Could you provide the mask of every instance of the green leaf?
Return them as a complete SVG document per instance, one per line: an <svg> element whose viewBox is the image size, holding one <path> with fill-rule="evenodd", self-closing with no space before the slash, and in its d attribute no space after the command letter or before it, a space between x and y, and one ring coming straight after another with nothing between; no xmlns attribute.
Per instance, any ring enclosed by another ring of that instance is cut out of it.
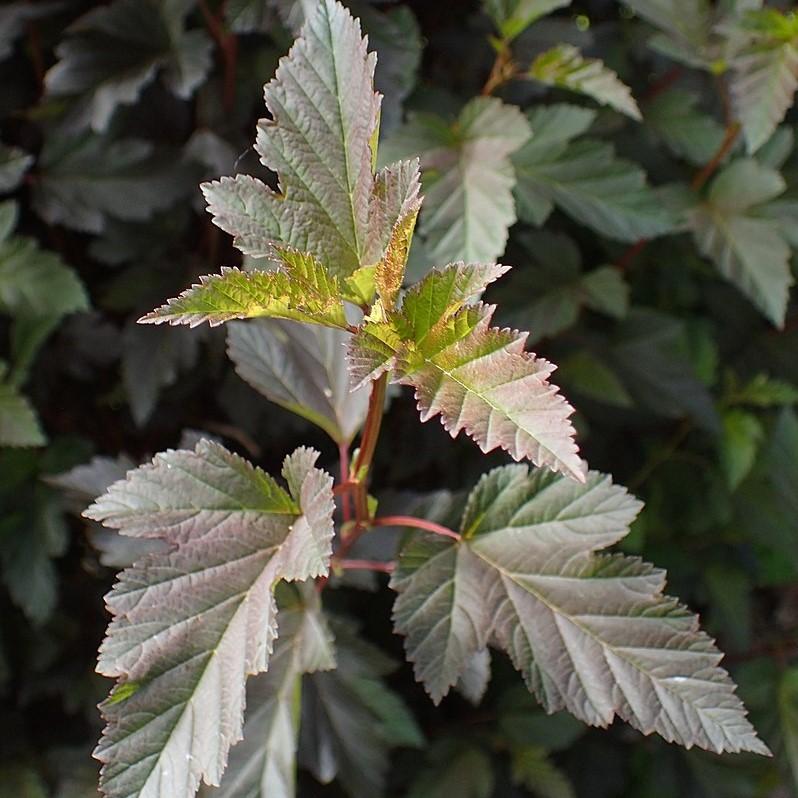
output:
<svg viewBox="0 0 798 798"><path fill-rule="evenodd" d="M702 51L708 39L713 22L711 4L706 0L624 0L624 3L640 16L668 35L675 43L677 47L684 49L690 54L695 55Z"/></svg>
<svg viewBox="0 0 798 798"><path fill-rule="evenodd" d="M33 446L43 446L46 442L46 438L41 428L36 412L28 399L18 392L17 388L0 381L0 446L26 447Z"/></svg>
<svg viewBox="0 0 798 798"><path fill-rule="evenodd" d="M725 412L723 416L723 428L722 437L719 443L720 462L730 488L734 489L740 484L750 471L754 463L761 443L764 437L764 430L758 419L752 414L741 410L733 409Z"/></svg>
<svg viewBox="0 0 798 798"><path fill-rule="evenodd" d="M40 249L36 240L27 237L15 236L0 242L0 311L19 317L31 317L55 320L70 313L87 310L89 306L87 294L77 274L55 253Z"/></svg>
<svg viewBox="0 0 798 798"><path fill-rule="evenodd" d="M312 254L333 273L344 277L365 265L369 234L369 204L374 181L372 170L372 142L377 126L380 99L373 89L375 54L367 54L359 23L335 0L323 0L304 26L300 36L264 91L266 105L273 118L260 120L255 147L263 164L278 173L282 193L276 193L259 180L241 175L202 186L216 225L235 236L234 244L246 254L270 258L274 241Z"/></svg>
<svg viewBox="0 0 798 798"><path fill-rule="evenodd" d="M223 268L221 273L202 277L200 282L140 319L140 323L159 324L164 322L194 326L207 322L213 327L233 319L271 317L329 326L345 330L348 326L337 280L312 254L286 248L274 250L284 266L283 270L242 272L239 268Z"/></svg>
<svg viewBox="0 0 798 798"><path fill-rule="evenodd" d="M330 618L335 640L337 668L333 671L308 674L303 680L302 715L300 734L299 761L321 782L326 784L337 778L351 797L380 795L388 766L388 749L394 746L419 746L424 740L411 714L399 698L385 686L382 677L395 669L394 663L363 638L356 626L343 619Z"/></svg>
<svg viewBox="0 0 798 798"><path fill-rule="evenodd" d="M790 249L781 232L778 223L761 215L758 210L785 190L785 182L779 174L751 159L738 159L721 171L712 182L706 201L690 213L689 222L697 245L701 253L713 261L722 275L736 285L775 326L783 326L789 291L793 281L789 265Z"/></svg>
<svg viewBox="0 0 798 798"><path fill-rule="evenodd" d="M228 326L227 351L239 375L270 400L320 426L338 443L349 443L361 427L367 411L368 391L364 388L351 391L345 358L341 356L348 335L339 331L315 326L271 320L253 322L234 322Z"/></svg>
<svg viewBox="0 0 798 798"><path fill-rule="evenodd" d="M793 784L798 789L798 668L793 667L786 670L781 677L778 696L782 735L784 739L784 746L787 760L791 769Z"/></svg>
<svg viewBox="0 0 798 798"><path fill-rule="evenodd" d="M14 603L21 608L27 617L37 626L48 620L56 608L58 597L57 585L58 579L53 560L63 555L66 551L69 539L68 531L58 497L42 486L36 486L33 495L33 507L18 515L8 515L0 526L0 562L4 582Z"/></svg>
<svg viewBox="0 0 798 798"><path fill-rule="evenodd" d="M720 148L724 135L724 127L710 116L698 110L699 96L680 89L672 89L658 95L644 106L644 117L646 125L657 134L672 152L697 166L702 166L708 162Z"/></svg>
<svg viewBox="0 0 798 798"><path fill-rule="evenodd" d="M576 352L561 362L559 368L560 380L569 390L600 402L621 407L631 407L634 403L629 393L619 378L609 367L596 357L587 352Z"/></svg>
<svg viewBox="0 0 798 798"><path fill-rule="evenodd" d="M575 798L574 789L566 775L552 763L545 749L537 747L527 747L514 751L512 759L512 767L513 779L516 784L521 784L537 798Z"/></svg>
<svg viewBox="0 0 798 798"><path fill-rule="evenodd" d="M479 97L467 103L452 126L433 114L415 114L381 146L381 159L390 160L418 155L421 162L425 194L424 209L420 217L419 230L432 261L436 263L455 261L491 261L500 256L505 248L509 228L516 218L512 194L515 178L509 156L526 142L530 134L529 125L518 109L495 98Z"/></svg>
<svg viewBox="0 0 798 798"><path fill-rule="evenodd" d="M493 794L494 776L490 758L479 748L451 739L445 739L431 751L430 763L420 773L411 786L407 798L449 798L454 795L460 798L488 798Z"/></svg>
<svg viewBox="0 0 798 798"><path fill-rule="evenodd" d="M350 342L349 354L350 370L356 383L362 383L387 370L394 369L393 381L414 387L422 422L438 416L453 438L464 429L485 453L501 446L515 459L527 459L582 480L582 467L573 438L574 432L568 417L574 412L548 378L555 367L524 349L526 334L490 326L494 306L464 304L471 296L503 273L505 267L453 264L442 270L434 270L407 295L401 311L384 322L368 320Z"/></svg>
<svg viewBox="0 0 798 798"><path fill-rule="evenodd" d="M541 230L523 233L516 238L532 261L526 268L515 273L512 280L498 289L495 295L502 310L501 317L505 323L530 328L529 344L534 344L539 340L557 335L575 324L581 308L585 307L618 318L623 317L627 312L629 289L620 270L612 266L603 266L586 273L582 273L580 252L572 240L566 236Z"/></svg>
<svg viewBox="0 0 798 798"><path fill-rule="evenodd" d="M538 55L525 75L548 86L570 90L589 96L602 105L607 105L624 114L638 121L642 120L641 114L628 86L621 81L615 72L605 66L601 60L584 57L577 48L566 44L560 44Z"/></svg>
<svg viewBox="0 0 798 798"><path fill-rule="evenodd" d="M241 737L245 676L266 670L277 629L273 587L278 580L303 580L327 573L333 534L332 478L313 466L318 455L310 449L298 449L284 461L283 473L290 495L269 476L217 444L202 440L193 451L167 451L113 485L84 514L129 536L162 539L171 545L167 552L155 553L123 573L106 600L114 618L100 652L98 671L118 678L121 686L133 680L141 685L131 697L115 703L113 693L102 709L108 724L95 754L103 763L101 788L111 798L126 796L193 795L202 779L215 786L220 781L230 745Z"/></svg>
<svg viewBox="0 0 798 798"><path fill-rule="evenodd" d="M0 193L10 192L17 188L26 173L35 160L33 156L16 147L10 147L0 143Z"/></svg>
<svg viewBox="0 0 798 798"><path fill-rule="evenodd" d="M391 584L398 593L395 609L396 630L406 635L407 654L434 700L444 694L462 670L468 656L491 640L506 652L548 713L564 708L589 725L609 726L616 714L646 734L654 732L688 747L694 745L718 752L747 750L768 754L745 717L745 711L726 672L717 665L722 656L710 638L698 630L697 618L674 600L663 596L664 573L637 559L595 553L623 538L642 505L606 477L592 471L583 485L541 470L530 474L525 466L507 466L485 474L469 498L460 527L462 538L459 542L426 533L415 535L403 551Z"/></svg>
<svg viewBox="0 0 798 798"><path fill-rule="evenodd" d="M673 231L677 222L665 203L647 183L645 174L636 164L617 157L612 145L594 140L570 141L588 126L593 117L592 113L566 106L537 106L527 115L534 136L512 157L518 179L515 191L521 218L541 227L556 205L577 221L591 228L601 235L626 242L634 242Z"/></svg>
<svg viewBox="0 0 798 798"><path fill-rule="evenodd" d="M745 48L732 59L732 76L730 86L735 111L742 124L748 152L756 152L771 136L791 106L798 83L798 25L795 21L795 15L788 16L776 9L767 8L749 11L740 24L741 31L747 35L748 42Z"/></svg>
<svg viewBox="0 0 798 798"><path fill-rule="evenodd" d="M304 592L304 603L279 609L279 636L270 659L268 671L251 680L247 688L247 709L242 742L232 748L229 765L219 788L208 793L215 798L295 798L296 752L298 743L302 674L333 669L335 665L333 638L322 612L318 594L310 583Z"/></svg>
<svg viewBox="0 0 798 798"><path fill-rule="evenodd" d="M416 199L402 209L397 221L392 230L384 255L376 266L374 274L374 281L380 298L384 308L393 310L400 289L404 280L405 268L407 261L418 214L421 204L421 199Z"/></svg>
<svg viewBox="0 0 798 798"><path fill-rule="evenodd" d="M483 4L488 15L492 18L502 37L506 42L510 42L538 19L556 10L570 5L571 0L483 0Z"/></svg>
<svg viewBox="0 0 798 798"><path fill-rule="evenodd" d="M68 28L68 37L56 48L57 62L45 75L46 92L53 97L79 97L69 113L70 123L76 129L88 126L99 133L106 130L118 105L136 103L143 89L152 82L158 70L165 69L166 82L179 98L188 99L204 79L211 65L212 42L202 30L184 31L184 20L191 7L190 3L162 2L155 0L116 0L109 5L93 9L81 17Z"/></svg>
<svg viewBox="0 0 798 798"><path fill-rule="evenodd" d="M756 407L766 408L792 405L798 403L798 389L790 383L759 373L744 385L738 386L735 379L729 386L724 400L729 404L738 405L748 405Z"/></svg>
<svg viewBox="0 0 798 798"><path fill-rule="evenodd" d="M155 213L168 207L191 191L195 177L194 167L178 161L167 151L156 152L151 142L140 139L112 139L93 135L68 136L54 133L47 136L39 158L32 196L33 208L49 224L60 224L82 232L101 233L105 228L109 217L124 221L143 221L152 218Z"/></svg>

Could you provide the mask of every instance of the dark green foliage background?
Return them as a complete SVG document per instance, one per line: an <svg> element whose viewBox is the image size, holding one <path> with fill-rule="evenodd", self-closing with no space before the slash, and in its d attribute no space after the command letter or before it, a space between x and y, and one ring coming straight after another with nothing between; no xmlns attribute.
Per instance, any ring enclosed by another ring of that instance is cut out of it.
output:
<svg viewBox="0 0 798 798"><path fill-rule="evenodd" d="M299 443L320 448L324 467L335 471L337 452L321 432L261 398L236 376L224 352L224 331L137 327L134 320L204 274L241 262L228 237L210 223L197 187L200 180L239 170L269 178L250 148L255 121L262 113L261 90L294 37L270 3L187 4L173 16L176 34L164 44L146 0L139 3L141 47L159 48L158 75L135 92L135 103L118 105L102 135L85 129L84 94L45 91L43 80L70 23L99 3L66 2L0 5L0 141L35 156L29 171L9 196L19 204L17 235L30 236L77 272L89 295L91 310L66 315L38 353L24 384L48 441L34 448L0 448L0 768L0 796L77 798L96 794L96 772L89 753L101 727L96 705L109 687L92 669L107 620L101 599L114 579L66 494L45 479L101 455L142 460L197 430L217 436L270 471ZM395 750L387 793L398 796L520 796L528 794L511 780L512 752L532 746L550 751L582 798L785 798L798 792L798 428L788 384L798 389L798 316L791 306L783 329L774 328L698 254L688 235L667 236L632 251L556 212L542 233L523 223L514 225L503 261L515 268L487 297L501 302L507 323L533 331L536 351L562 366L558 377L573 405L587 461L645 498L647 506L623 548L669 569L669 589L696 610L721 647L761 736L776 753L774 759L686 752L617 724L610 731L589 730L567 718L542 716L510 665L496 654L488 696L478 708L453 694L436 710L403 664L388 680L414 711L429 744L425 751ZM387 96L382 132L395 130L407 108L452 112L480 91L493 63L490 22L476 2L408 2L352 5L381 55L377 84ZM706 116L724 117L711 77L680 68L643 46L650 28L614 2L584 0L539 23L519 40L519 48L571 40L616 68L646 112L647 104L675 85L696 92ZM503 455L484 456L466 439L451 441L436 421L420 427L412 398L405 392L392 400L378 451L373 489L394 507L426 491L467 489ZM619 263L630 292L630 312L620 321L595 312L572 297L553 299L551 274L575 246L584 270ZM595 131L644 168L654 184L690 180L698 168L672 155L653 131L602 110ZM403 663L401 641L390 633L391 596L380 577L377 591L337 590L329 601L363 621L363 635ZM498 94L521 107L557 100L589 104L590 100L515 83ZM174 51L184 51L187 30L201 54L191 87L169 78ZM780 132L788 199L798 197L798 158L793 151L793 112ZM11 314L0 316L3 360L15 360ZM298 791L304 796L342 794L339 786L321 787L304 773ZM103 50L95 39L75 37L76 58ZM110 45L115 58L138 57L131 42ZM744 463L738 485L728 478L729 459ZM740 393L755 377L760 380L755 399ZM534 335L543 322L553 324L555 335Z"/></svg>

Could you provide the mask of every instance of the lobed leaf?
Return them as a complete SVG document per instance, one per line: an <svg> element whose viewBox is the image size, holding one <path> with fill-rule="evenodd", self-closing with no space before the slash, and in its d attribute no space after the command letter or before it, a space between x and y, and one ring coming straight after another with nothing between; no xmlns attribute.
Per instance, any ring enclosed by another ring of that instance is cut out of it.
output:
<svg viewBox="0 0 798 798"><path fill-rule="evenodd" d="M437 116L416 114L383 144L380 157L390 160L418 155L424 175L425 208L420 218L419 233L424 238L430 260L439 263L461 260L470 261L491 261L501 255L506 245L508 230L516 218L512 194L515 178L509 156L525 143L530 135L529 125L518 109L495 98L479 97L467 103L452 126Z"/></svg>
<svg viewBox="0 0 798 798"><path fill-rule="evenodd" d="M277 629L273 587L278 580L303 580L326 573L331 552L333 503L331 477L313 466L318 455L310 449L298 449L284 461L283 473L291 493L284 491L271 477L217 444L202 440L193 451L167 451L113 485L84 514L130 536L163 539L172 549L151 554L124 572L106 600L113 617L100 652L98 671L120 679L102 709L108 724L94 755L104 763L100 786L108 797L193 795L202 779L209 784L219 784L230 745L241 737L245 677L266 670Z"/></svg>
<svg viewBox="0 0 798 798"><path fill-rule="evenodd" d="M303 674L335 668L335 655L332 634L323 615L315 589L311 583L303 592L304 601L280 608L280 634L270 659L268 671L251 680L247 688L247 711L242 742L232 748L229 765L219 788L209 793L216 798L295 798L296 756L299 733L301 683Z"/></svg>
<svg viewBox="0 0 798 798"><path fill-rule="evenodd" d="M534 136L512 157L518 179L515 192L521 218L538 226L544 223L556 205L577 221L588 226L601 235L626 242L634 242L673 231L677 222L669 208L647 183L645 174L636 164L617 157L612 145L592 140L570 141L585 130L594 117L595 113L567 106L541 106L532 110L528 116Z"/></svg>
<svg viewBox="0 0 798 798"><path fill-rule="evenodd" d="M372 141L378 124L379 96L372 90L376 57L367 53L367 40L361 36L360 25L336 0L322 0L303 27L300 35L264 90L265 104L273 118L259 120L256 147L262 163L279 174L281 193L276 193L259 180L241 175L202 186L216 225L235 237L234 244L246 254L269 258L274 241L312 254L334 274L345 277L366 264L366 255L369 238L369 206L374 180L372 172Z"/></svg>
<svg viewBox="0 0 798 798"><path fill-rule="evenodd" d="M566 89L587 95L603 105L607 105L636 120L642 121L641 114L628 86L623 83L615 72L610 69L600 60L584 57L577 48L566 44L560 44L538 55L529 68L527 76L546 85Z"/></svg>
<svg viewBox="0 0 798 798"><path fill-rule="evenodd" d="M0 446L24 447L41 446L47 442L35 410L29 400L12 385L0 382Z"/></svg>
<svg viewBox="0 0 798 798"><path fill-rule="evenodd" d="M762 215L759 210L784 191L785 185L782 176L752 159L739 159L728 166L715 177L705 202L693 211L689 218L695 241L701 253L712 260L722 275L736 285L775 326L781 327L784 322L790 286L794 283L790 268L790 249L777 222Z"/></svg>
<svg viewBox="0 0 798 798"><path fill-rule="evenodd" d="M748 41L747 46L732 59L731 93L736 115L741 121L748 152L756 152L771 136L791 106L798 84L798 24L775 9L762 9L755 11L749 11L740 26Z"/></svg>
<svg viewBox="0 0 798 798"><path fill-rule="evenodd" d="M718 752L747 750L762 754L769 753L745 717L745 711L726 672L718 666L722 656L711 639L698 629L698 619L675 601L662 595L664 573L635 558L595 553L623 538L642 505L603 475L591 471L583 485L544 471L529 472L525 466L507 466L487 473L470 495L463 517L459 542L417 533L405 547L391 583L398 593L394 613L397 631L406 635L406 648L417 675L437 702L465 669L468 659L489 640L504 649L548 713L565 708L589 725L608 726L617 715L646 734L654 732L688 747L695 745Z"/></svg>
<svg viewBox="0 0 798 798"><path fill-rule="evenodd" d="M465 303L507 270L503 266L459 263L434 271L407 292L401 311L389 315L386 320L367 319L350 343L348 354L353 381L360 384L392 369L394 381L413 386L423 422L440 414L443 425L454 438L463 429L486 453L500 446L518 460L526 458L582 480L582 467L573 438L574 431L568 419L573 411L548 378L555 367L524 350L526 334L490 327L494 307Z"/></svg>

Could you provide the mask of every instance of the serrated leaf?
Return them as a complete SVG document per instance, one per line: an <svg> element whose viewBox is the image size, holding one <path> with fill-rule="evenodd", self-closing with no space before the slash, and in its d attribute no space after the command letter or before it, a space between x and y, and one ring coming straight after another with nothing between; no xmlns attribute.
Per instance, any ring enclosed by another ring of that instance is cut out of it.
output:
<svg viewBox="0 0 798 798"><path fill-rule="evenodd" d="M235 237L235 245L245 253L258 257L270 257L273 241L311 253L333 273L344 277L364 265L369 229L369 200L373 185L371 141L378 122L379 98L372 88L376 56L368 53L357 21L335 0L323 0L304 26L300 36L264 91L266 105L273 118L260 120L255 147L264 165L278 173L282 194L277 194L257 179L241 175L202 186L216 224Z"/></svg>
<svg viewBox="0 0 798 798"><path fill-rule="evenodd" d="M525 75L548 86L566 89L587 95L602 105L607 105L638 121L642 119L639 109L628 87L619 78L617 74L606 66L601 60L584 57L577 48L566 44L560 44L538 55Z"/></svg>
<svg viewBox="0 0 798 798"><path fill-rule="evenodd" d="M348 326L337 279L328 272L324 266L310 254L287 248L274 251L283 265L283 269L270 271L243 271L237 268L223 268L221 273L202 277L200 282L140 319L139 323L160 324L166 322L172 324L185 324L193 327L206 322L213 326L235 319L272 317L328 326L346 330Z"/></svg>
<svg viewBox="0 0 798 798"><path fill-rule="evenodd" d="M789 290L793 280L789 265L790 249L781 232L778 223L758 214L759 207L784 192L785 184L780 174L751 159L738 159L721 171L713 181L706 201L690 213L689 222L697 245L702 254L711 259L724 277L734 283L775 326L783 326Z"/></svg>
<svg viewBox="0 0 798 798"><path fill-rule="evenodd" d="M264 320L255 322L235 322L228 326L227 350L239 376L272 401L320 426L337 442L350 443L365 418L368 402L368 392L364 389L350 391L349 378L343 353L347 335L337 330L276 320Z"/></svg>
<svg viewBox="0 0 798 798"><path fill-rule="evenodd" d="M475 653L466 664L454 688L475 706L479 705L487 689L491 676L491 657L489 648L485 648Z"/></svg>
<svg viewBox="0 0 798 798"><path fill-rule="evenodd" d="M552 763L545 749L537 747L527 747L513 751L512 762L512 769L513 779L516 784L521 784L537 798L574 798L575 794L574 789L567 776Z"/></svg>
<svg viewBox="0 0 798 798"><path fill-rule="evenodd" d="M26 447L35 446L43 446L46 442L46 438L41 428L37 414L30 401L13 386L0 382L0 446Z"/></svg>
<svg viewBox="0 0 798 798"><path fill-rule="evenodd" d="M509 156L526 142L530 134L529 125L518 109L495 98L479 97L467 103L452 126L439 117L429 114L415 114L381 146L381 158L388 161L411 156L420 157L425 194L425 205L419 221L419 230L432 261L438 263L460 260L471 261L491 261L501 255L506 245L508 230L516 218L512 194L515 178Z"/></svg>
<svg viewBox="0 0 798 798"><path fill-rule="evenodd" d="M389 310L394 308L399 292L404 280L405 268L407 261L421 201L417 199L398 219L392 230L384 255L376 266L374 274L374 281L380 298L384 307Z"/></svg>
<svg viewBox="0 0 798 798"><path fill-rule="evenodd" d="M116 0L109 5L93 9L81 17L68 28L68 37L56 47L57 62L45 75L45 85L51 97L79 97L69 113L69 124L77 129L89 126L97 132L105 132L118 105L134 103L159 70L166 69L166 82L180 98L188 99L211 67L211 41L202 30L184 31L184 20L191 6L186 3L167 3L154 0Z"/></svg>
<svg viewBox="0 0 798 798"><path fill-rule="evenodd" d="M758 374L747 383L738 387L735 383L731 385L725 399L728 404L741 405L747 405L766 408L792 405L798 403L798 389L790 383L782 380L776 379L765 374Z"/></svg>
<svg viewBox="0 0 798 798"><path fill-rule="evenodd" d="M419 746L424 740L412 716L401 700L385 686L381 677L394 669L394 663L372 645L364 640L353 623L337 618L330 618L335 638L337 668L333 671L308 674L303 680L302 715L300 734L299 761L324 785L336 778L352 797L379 795L383 787L388 764L388 749L396 745Z"/></svg>
<svg viewBox="0 0 798 798"><path fill-rule="evenodd" d="M769 752L751 727L727 673L718 666L722 656L710 638L698 630L697 618L674 600L663 596L664 573L637 559L595 553L623 538L642 505L606 477L593 471L582 485L541 470L530 474L525 466L507 466L487 473L470 495L461 524L461 541L424 534L415 535L403 552L391 584L399 592L395 606L396 629L407 636L408 657L433 697L443 695L464 667L464 656L492 641L506 652L548 713L564 708L588 724L606 726L618 715L646 734L654 732L688 747L694 745L718 752L748 750L764 754ZM467 636L457 629L450 635L456 610L470 619ZM447 571L443 581L429 576L443 567ZM444 586L430 595L430 582Z"/></svg>
<svg viewBox="0 0 798 798"><path fill-rule="evenodd" d="M34 161L34 157L20 148L7 146L0 142L0 193L13 191L21 182L24 176Z"/></svg>
<svg viewBox="0 0 798 798"><path fill-rule="evenodd" d="M749 11L739 26L748 38L747 46L732 59L731 95L736 114L741 121L748 152L756 152L771 136L791 106L798 83L798 27L793 16L788 16L775 9L768 8Z"/></svg>
<svg viewBox="0 0 798 798"><path fill-rule="evenodd" d="M18 317L34 317L55 321L66 314L89 309L88 298L83 285L74 270L67 266L56 253L40 249L35 239L19 236L14 236L0 241L0 311Z"/></svg>
<svg viewBox="0 0 798 798"><path fill-rule="evenodd" d="M100 652L98 671L119 678L119 684L139 683L137 692L122 702L107 701L103 709L108 725L94 754L104 763L100 785L108 797L193 795L202 779L209 784L219 784L229 748L241 736L245 676L266 670L276 632L276 608L272 591L277 580L302 580L327 573L333 535L331 477L313 466L318 453L300 448L284 461L283 475L290 488L290 496L271 477L217 444L202 440L193 451L167 451L113 485L84 514L133 537L158 538L171 543L171 551L153 554L123 573L106 601L114 617Z"/></svg>
<svg viewBox="0 0 798 798"><path fill-rule="evenodd" d="M333 637L322 613L316 590L310 585L303 604L280 609L279 636L270 659L268 672L250 680L247 689L247 710L242 742L231 749L229 765L219 788L207 793L217 798L295 798L296 751L298 740L302 674L335 668Z"/></svg>
<svg viewBox="0 0 798 798"><path fill-rule="evenodd" d="M353 338L348 351L350 370L356 383L365 382L392 368L394 381L413 386L423 422L440 415L443 425L454 438L462 429L486 452L501 446L515 459L527 459L582 479L582 467L573 438L574 432L569 420L572 409L548 378L555 367L524 350L526 334L489 326L495 306L467 305L467 300L503 273L504 267L495 265L453 264L441 270L433 270L424 280L408 292L400 312L383 321L367 321Z"/></svg>
<svg viewBox="0 0 798 798"><path fill-rule="evenodd" d="M697 166L701 166L709 162L721 145L724 135L723 126L710 116L700 111L697 106L699 98L694 94L678 89L672 89L660 94L644 106L644 117L646 125L657 134L671 151Z"/></svg>
<svg viewBox="0 0 798 798"><path fill-rule="evenodd" d="M592 140L585 140L568 143L568 132L558 139L556 127L562 116L571 117L574 124L570 132L583 130L588 117L561 106L538 106L527 115L534 136L512 157L518 179L515 191L521 218L540 227L546 220L555 204L576 220L605 237L630 242L671 232L678 223L672 212L647 182L645 174L636 164L617 157L611 144ZM543 144L535 135L542 131Z"/></svg>
<svg viewBox="0 0 798 798"><path fill-rule="evenodd" d="M67 136L53 133L47 137L39 158L32 196L33 208L49 224L60 224L82 232L100 233L105 229L108 217L124 221L143 221L152 218L156 211L163 210L191 191L195 176L194 166L176 160L169 152L155 151L151 142L132 138L114 140L96 135Z"/></svg>
<svg viewBox="0 0 798 798"><path fill-rule="evenodd" d="M507 43L519 35L536 20L558 9L570 5L571 0L483 0L483 4L487 13L492 19Z"/></svg>

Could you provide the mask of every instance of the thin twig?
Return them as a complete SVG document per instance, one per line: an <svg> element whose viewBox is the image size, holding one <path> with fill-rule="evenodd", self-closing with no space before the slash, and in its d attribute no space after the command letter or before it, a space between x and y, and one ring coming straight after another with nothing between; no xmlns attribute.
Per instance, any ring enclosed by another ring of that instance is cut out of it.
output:
<svg viewBox="0 0 798 798"><path fill-rule="evenodd" d="M385 573L392 573L395 569L395 562L389 562L360 559L344 559L335 561L334 565L341 568L351 570L367 570Z"/></svg>
<svg viewBox="0 0 798 798"><path fill-rule="evenodd" d="M398 515L394 516L386 516L374 518L370 525L383 527L392 526L406 526L421 529L439 535L457 540L461 540L461 535L454 531L444 526L428 520L411 516Z"/></svg>
<svg viewBox="0 0 798 798"><path fill-rule="evenodd" d="M355 493L355 507L356 519L359 525L365 525L368 519L368 508L367 493L369 472L379 436L383 413L387 384L387 374L382 374L372 385L367 416L365 421L359 449L352 471L354 475L354 481L358 483L358 487Z"/></svg>
<svg viewBox="0 0 798 798"><path fill-rule="evenodd" d="M481 96L488 96L494 93L499 87L513 78L517 73L517 69L511 58L511 51L506 42L502 42L497 49L497 53L488 78L481 91Z"/></svg>
<svg viewBox="0 0 798 798"><path fill-rule="evenodd" d="M727 126L724 137L717 151L710 160L696 175L691 183L692 190L697 191L701 190L733 147L736 141L741 129L740 123L735 121Z"/></svg>
<svg viewBox="0 0 798 798"><path fill-rule="evenodd" d="M347 443L341 442L338 447L339 451L340 486L347 485L349 478L349 451ZM351 519L351 510L350 495L346 490L341 493L341 505L344 522L349 522Z"/></svg>

